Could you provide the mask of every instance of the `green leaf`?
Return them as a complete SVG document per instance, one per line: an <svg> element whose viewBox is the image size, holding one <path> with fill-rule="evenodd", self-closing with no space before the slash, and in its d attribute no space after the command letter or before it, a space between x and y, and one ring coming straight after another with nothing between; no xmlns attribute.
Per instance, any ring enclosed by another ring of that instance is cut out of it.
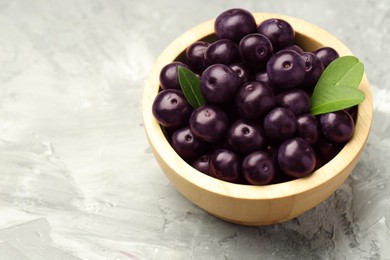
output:
<svg viewBox="0 0 390 260"><path fill-rule="evenodd" d="M200 87L200 81L196 74L194 73L190 70L184 67L180 66L178 68L178 77L181 88L188 102L195 108L196 108L205 104L206 102L201 92Z"/></svg>
<svg viewBox="0 0 390 260"><path fill-rule="evenodd" d="M331 63L328 66L324 71L319 80L316 86L315 90L325 87L325 88L333 86L340 86L345 87L343 86L353 87L357 88L363 76L364 68L363 64L354 56L344 56L335 60Z"/></svg>
<svg viewBox="0 0 390 260"><path fill-rule="evenodd" d="M355 56L345 56L337 59L330 63L323 73L314 89L311 99L311 113L315 115L327 113L347 108L361 103L364 99L364 94L357 89L362 79L364 72L364 66Z"/></svg>
<svg viewBox="0 0 390 260"><path fill-rule="evenodd" d="M315 115L327 113L347 108L351 107L358 104L362 102L365 98L364 93L357 89L350 87L341 87L335 86L324 90L318 91L316 96L313 95L311 98L311 114Z"/></svg>

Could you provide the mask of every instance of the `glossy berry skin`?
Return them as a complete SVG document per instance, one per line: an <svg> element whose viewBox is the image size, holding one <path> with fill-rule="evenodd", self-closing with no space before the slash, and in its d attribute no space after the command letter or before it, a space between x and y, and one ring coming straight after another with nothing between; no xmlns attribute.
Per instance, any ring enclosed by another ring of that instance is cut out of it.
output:
<svg viewBox="0 0 390 260"><path fill-rule="evenodd" d="M263 127L267 136L276 141L281 141L293 136L296 132L297 129L296 118L295 114L291 110L284 108L280 107L276 107L269 112L264 118Z"/></svg>
<svg viewBox="0 0 390 260"><path fill-rule="evenodd" d="M206 64L204 56L206 50L210 44L206 42L201 41L197 41L189 46L186 50L185 54L185 58L186 62L191 70L195 72L201 72L206 68Z"/></svg>
<svg viewBox="0 0 390 260"><path fill-rule="evenodd" d="M354 132L354 122L351 116L347 112L343 110L339 110L339 111L327 113L320 116L320 120L321 128L323 133L326 138L333 142L340 143L345 143L349 141L352 137Z"/></svg>
<svg viewBox="0 0 390 260"><path fill-rule="evenodd" d="M194 160L191 164L192 167L205 174L209 175L209 157L211 157L207 154L205 154Z"/></svg>
<svg viewBox="0 0 390 260"><path fill-rule="evenodd" d="M235 105L239 114L240 114L242 118L249 119L258 119L262 117L272 109L276 106L276 97L273 92L271 88L268 84L263 82L254 81L245 84L241 86L236 95L235 100Z"/></svg>
<svg viewBox="0 0 390 260"><path fill-rule="evenodd" d="M218 149L213 152L210 158L209 167L209 172L210 176L214 177L221 180L229 182L239 182L241 175L241 162L239 157L233 152L229 150L225 149Z"/></svg>
<svg viewBox="0 0 390 260"><path fill-rule="evenodd" d="M338 52L334 49L330 47L322 47L313 52L321 61L325 69L333 60L334 60L338 58L339 56Z"/></svg>
<svg viewBox="0 0 390 260"><path fill-rule="evenodd" d="M160 78L160 85L162 89L174 89L181 90L181 88L178 79L178 66L181 66L187 68L189 67L184 63L175 61L164 66L160 73L159 80Z"/></svg>
<svg viewBox="0 0 390 260"><path fill-rule="evenodd" d="M189 124L192 131L196 138L202 141L213 143L217 142L223 138L228 127L228 118L224 111L219 108L215 106L206 104L195 109L191 115L189 120Z"/></svg>
<svg viewBox="0 0 390 260"><path fill-rule="evenodd" d="M238 48L241 60L251 69L257 71L264 69L269 59L273 54L273 48L271 43L268 38L261 34L256 33L247 35L241 39L240 43Z"/></svg>
<svg viewBox="0 0 390 260"><path fill-rule="evenodd" d="M223 39L228 39L233 41L237 43L241 40L241 38L247 35L256 31L256 22L252 14L244 9L235 8L226 11L220 14L216 19L214 25L214 30L218 38Z"/></svg>
<svg viewBox="0 0 390 260"><path fill-rule="evenodd" d="M310 114L304 114L297 117L297 135L306 141L313 145L314 144L319 140L321 133L320 127L318 119L314 116Z"/></svg>
<svg viewBox="0 0 390 260"><path fill-rule="evenodd" d="M193 110L191 106L187 101L184 95L181 91L172 89L166 89L159 92L154 101L152 107L152 112L156 120L163 126L170 128L177 128L186 125L191 114Z"/></svg>
<svg viewBox="0 0 390 260"><path fill-rule="evenodd" d="M309 113L310 109L310 98L306 92L301 89L294 89L283 92L277 96L278 105L282 107L287 108L293 112L297 116L302 114Z"/></svg>
<svg viewBox="0 0 390 260"><path fill-rule="evenodd" d="M227 103L232 100L237 90L241 84L241 80L235 71L226 65L222 64L215 64L208 67L203 73L201 77L201 86L200 84L201 91L204 97L208 103L221 104Z"/></svg>
<svg viewBox="0 0 390 260"><path fill-rule="evenodd" d="M251 76L251 71L249 70L247 66L246 66L242 63L235 63L228 66L235 71L240 78L241 80L241 84L246 83L251 80L252 74Z"/></svg>
<svg viewBox="0 0 390 260"><path fill-rule="evenodd" d="M255 124L247 120L239 119L231 125L227 132L227 136L226 137L229 144L235 151L241 154L247 154L253 151L261 148L265 146L266 141L265 136L262 130L259 125L255 125Z"/></svg>
<svg viewBox="0 0 390 260"><path fill-rule="evenodd" d="M195 137L188 126L179 129L174 132L173 133L171 137L171 144L173 148L177 153L178 155L184 159L188 160L189 159L193 159L197 157L202 153L203 153L206 147L204 143L196 139Z"/></svg>
<svg viewBox="0 0 390 260"><path fill-rule="evenodd" d="M315 153L313 147L309 143L304 140L300 138L290 138L283 142L280 146L278 150L278 162L281 170L286 174L293 177L300 178L306 176L311 173L314 169L316 165L316 158Z"/></svg>
<svg viewBox="0 0 390 260"><path fill-rule="evenodd" d="M305 75L304 79L301 84L303 88L310 89L311 89L315 86L324 70L324 67L320 59L315 55L312 53L306 52L302 54L305 64Z"/></svg>
<svg viewBox="0 0 390 260"><path fill-rule="evenodd" d="M223 64L228 65L238 60L239 57L238 46L237 44L229 40L225 39L221 39L216 41L209 45L205 52L204 56L206 63L207 66L214 64Z"/></svg>
<svg viewBox="0 0 390 260"><path fill-rule="evenodd" d="M283 90L293 88L299 86L303 80L305 76L306 69L304 60L299 54L294 51L288 50L282 50L275 54L271 57L267 64L267 70L268 76L272 85Z"/></svg>
<svg viewBox="0 0 390 260"><path fill-rule="evenodd" d="M292 27L289 23L281 19L277 19L269 19L262 22L257 29L257 32L264 35L269 38L272 43L274 50L279 50L293 43L295 35L294 29Z"/></svg>
<svg viewBox="0 0 390 260"><path fill-rule="evenodd" d="M244 158L242 165L242 172L244 177L247 182L253 185L265 185L271 183L275 176L275 171L276 173L275 166L273 160L271 156L265 152L261 151L255 151Z"/></svg>
<svg viewBox="0 0 390 260"><path fill-rule="evenodd" d="M268 71L258 71L260 72L256 72L255 75L255 81L259 81L264 82L268 84L270 84L269 78L267 72Z"/></svg>

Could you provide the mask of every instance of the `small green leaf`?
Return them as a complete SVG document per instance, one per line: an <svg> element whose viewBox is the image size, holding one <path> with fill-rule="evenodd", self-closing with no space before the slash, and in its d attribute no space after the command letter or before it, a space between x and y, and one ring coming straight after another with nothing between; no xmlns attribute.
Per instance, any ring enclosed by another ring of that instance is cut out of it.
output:
<svg viewBox="0 0 390 260"><path fill-rule="evenodd" d="M333 86L343 86L355 87L357 88L363 76L364 68L363 64L354 56L344 56L335 60L331 63L327 67L322 74L316 86L315 90L321 89L321 88L325 87L325 88Z"/></svg>
<svg viewBox="0 0 390 260"><path fill-rule="evenodd" d="M335 86L329 88L325 90L319 91L316 96L313 95L311 99L311 114L315 115L327 113L347 108L351 107L360 103L364 100L364 93L357 89L350 87L341 87Z"/></svg>
<svg viewBox="0 0 390 260"><path fill-rule="evenodd" d="M361 91L357 89L362 79L364 72L364 66L355 56L345 56L337 59L330 63L323 73L314 89L311 99L311 113L315 115L327 113L347 108L361 103L364 99L364 95Z"/></svg>
<svg viewBox="0 0 390 260"><path fill-rule="evenodd" d="M200 81L196 74L195 74L190 70L184 67L180 66L178 68L178 77L181 88L188 102L195 108L196 108L205 104L206 102L201 92L200 87Z"/></svg>

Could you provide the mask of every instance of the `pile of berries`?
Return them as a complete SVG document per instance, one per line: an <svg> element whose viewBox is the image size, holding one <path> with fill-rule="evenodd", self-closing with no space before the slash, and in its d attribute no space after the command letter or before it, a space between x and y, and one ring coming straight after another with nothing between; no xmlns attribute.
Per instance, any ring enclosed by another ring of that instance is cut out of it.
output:
<svg viewBox="0 0 390 260"><path fill-rule="evenodd" d="M321 74L331 61L339 57L338 53L330 47L323 47L312 52L307 52L297 45L295 39L295 31L289 23L280 19L268 19L257 25L251 12L241 9L231 9L220 14L215 21L215 34L218 39L212 42L197 41L186 48L184 60L171 62L162 69L160 75L160 84L161 90L155 98L152 109L155 117L165 131L170 143L177 154L199 171L225 181L244 184L261 185L286 181L306 176L335 156L352 136L354 131L354 115L357 109L342 110L317 116L310 114L310 96ZM178 65L187 68L199 75L201 92L206 100L205 104L194 109L188 102L183 94L178 79Z"/></svg>

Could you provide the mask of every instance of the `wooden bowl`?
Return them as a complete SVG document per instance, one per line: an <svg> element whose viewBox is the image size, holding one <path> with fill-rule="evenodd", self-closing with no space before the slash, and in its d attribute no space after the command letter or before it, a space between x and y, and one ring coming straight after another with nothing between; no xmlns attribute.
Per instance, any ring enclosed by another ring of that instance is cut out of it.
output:
<svg viewBox="0 0 390 260"><path fill-rule="evenodd" d="M155 157L161 168L170 181L185 197L204 210L217 217L230 222L246 225L258 226L284 222L300 215L319 204L331 195L345 180L351 173L357 163L366 142L371 128L373 108L371 92L368 80L365 74L359 88L365 95L365 100L359 105L354 136L345 146L335 158L307 177L283 183L261 186L254 186L230 183L219 180L201 173L189 165L177 155L168 142L160 126L153 116L152 111L152 103L159 90L159 74L163 66L179 58L190 44L198 40L213 38L214 19L201 24L184 33L170 44L159 56L152 69L144 87L143 100L143 117L146 134ZM350 55L351 51L341 42L329 33L318 27L302 20L283 15L266 13L254 13L257 24L266 19L273 18L280 18L289 22L295 30L298 43L305 51L312 51L323 46L330 46L337 50L341 56Z"/></svg>

